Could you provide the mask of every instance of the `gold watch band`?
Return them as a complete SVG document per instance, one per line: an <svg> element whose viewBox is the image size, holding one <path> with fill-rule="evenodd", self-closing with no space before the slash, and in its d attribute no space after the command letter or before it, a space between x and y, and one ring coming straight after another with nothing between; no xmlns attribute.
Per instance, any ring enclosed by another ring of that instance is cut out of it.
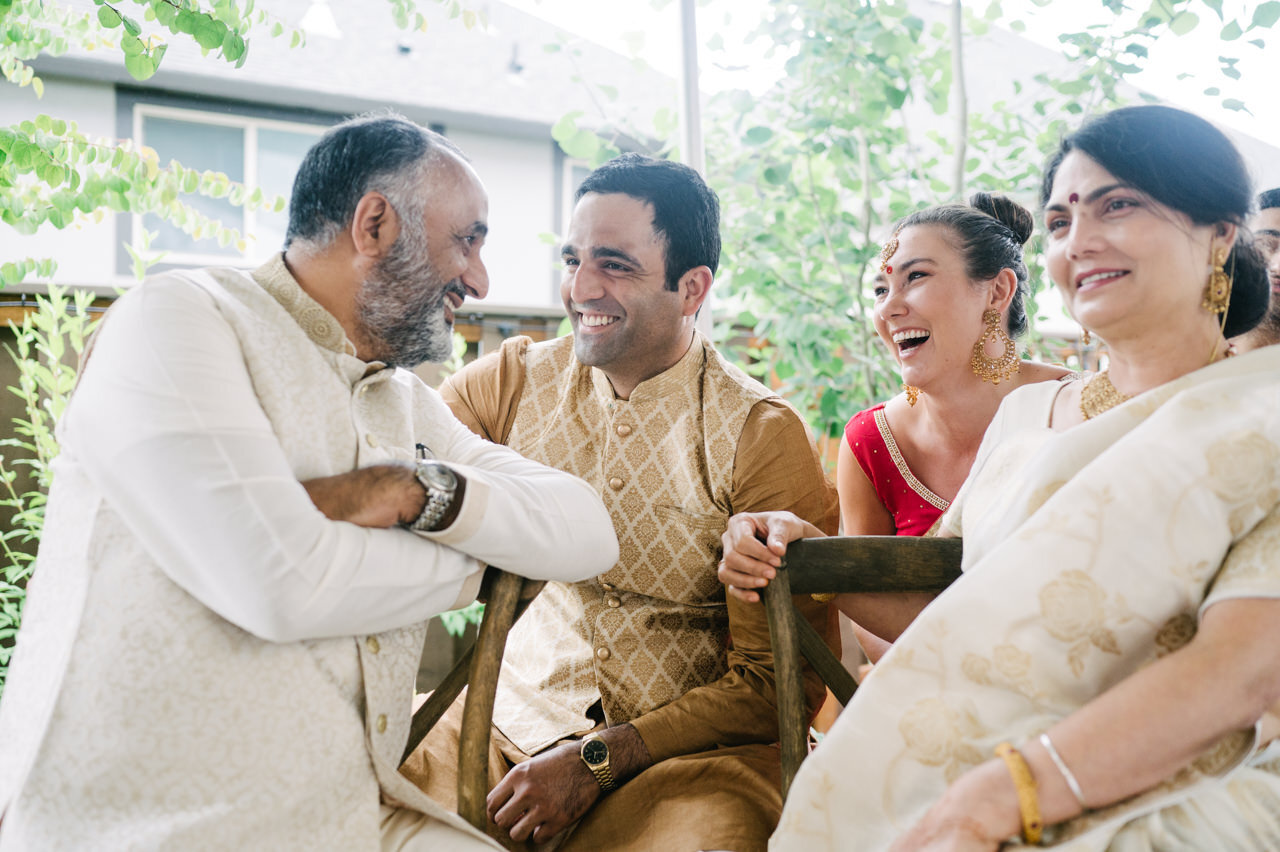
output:
<svg viewBox="0 0 1280 852"><path fill-rule="evenodd" d="M589 767L592 773L603 791L610 792L616 788L617 784L611 769L607 764L602 766Z"/></svg>

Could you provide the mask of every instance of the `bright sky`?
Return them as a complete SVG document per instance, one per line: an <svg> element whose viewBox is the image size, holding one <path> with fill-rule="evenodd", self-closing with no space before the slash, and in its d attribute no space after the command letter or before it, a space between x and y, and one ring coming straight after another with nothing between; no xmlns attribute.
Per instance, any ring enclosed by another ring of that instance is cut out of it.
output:
<svg viewBox="0 0 1280 852"><path fill-rule="evenodd" d="M1271 29L1252 32L1230 43L1217 41L1222 25L1203 4L1194 4L1201 22L1188 36L1163 38L1152 50L1147 70L1133 79L1135 84L1162 98L1261 139L1280 145L1280 100L1276 95L1280 77L1280 23ZM504 0L504 2L628 55L639 55L662 72L677 75L679 67L679 4L677 0L635 0L625 3L590 0ZM701 84L707 92L739 86L758 90L780 74L780 59L770 62L762 58L766 45L746 43L746 38L767 7L767 0L702 0L698 12L699 42L705 45L713 38L724 44L724 53L702 50ZM1036 7L1030 0L1003 0L1008 19L1019 18L1027 25L1026 37L1057 50L1059 33L1085 22L1112 20L1099 0L1056 0L1045 8ZM1219 73L1219 55L1238 56L1242 80L1234 81ZM1244 102L1252 114L1225 110L1219 106L1222 97L1234 97ZM1251 12L1260 3L1224 0L1224 12ZM1274 45L1266 52L1246 42L1261 34ZM968 0L966 7L982 13L987 7L987 0ZM1213 85L1222 91L1216 98L1203 95L1202 91Z"/></svg>

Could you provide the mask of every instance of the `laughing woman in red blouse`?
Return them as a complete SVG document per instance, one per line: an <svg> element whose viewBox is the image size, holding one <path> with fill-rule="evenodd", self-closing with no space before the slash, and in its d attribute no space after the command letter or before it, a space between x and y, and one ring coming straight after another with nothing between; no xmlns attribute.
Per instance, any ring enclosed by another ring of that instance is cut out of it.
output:
<svg viewBox="0 0 1280 852"><path fill-rule="evenodd" d="M1067 374L1066 369L1019 359L1014 339L1028 327L1024 300L1029 280L1022 249L1034 226L1031 213L1004 196L977 193L967 205L943 205L916 212L902 221L882 253L882 267L875 284L874 326L899 364L905 391L887 402L858 413L847 423L836 470L843 529L845 535L925 535L930 532L968 474L985 431L1004 397L1012 390L1027 383L1057 379ZM901 605L903 595L837 597L837 604L856 622L859 641L874 662L895 637L891 624L905 623L888 611Z"/></svg>

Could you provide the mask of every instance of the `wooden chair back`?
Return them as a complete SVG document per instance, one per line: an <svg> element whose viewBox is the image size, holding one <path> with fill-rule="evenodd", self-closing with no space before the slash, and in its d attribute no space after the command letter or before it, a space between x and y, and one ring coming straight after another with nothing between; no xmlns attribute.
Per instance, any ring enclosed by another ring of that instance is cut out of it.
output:
<svg viewBox="0 0 1280 852"><path fill-rule="evenodd" d="M960 575L961 539L953 538L898 536L850 536L799 540L789 544L783 565L762 595L768 617L773 651L782 765L782 793L784 800L801 762L807 754L808 716L806 712L800 659L803 654L843 706L848 704L857 684L812 626L796 611L791 599L793 594L884 592L941 592Z"/></svg>
<svg viewBox="0 0 1280 852"><path fill-rule="evenodd" d="M534 595L526 592L526 584L535 585L521 576L499 571L491 586L475 644L464 653L428 699L414 714L402 762L413 752L456 699L467 686L459 745L458 794L458 814L481 831L485 830L490 735L499 673L508 633Z"/></svg>

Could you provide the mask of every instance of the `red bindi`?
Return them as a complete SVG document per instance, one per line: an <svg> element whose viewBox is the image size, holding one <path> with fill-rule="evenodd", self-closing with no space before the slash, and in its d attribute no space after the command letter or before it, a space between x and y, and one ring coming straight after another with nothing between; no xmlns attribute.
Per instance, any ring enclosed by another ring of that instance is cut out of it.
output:
<svg viewBox="0 0 1280 852"><path fill-rule="evenodd" d="M1078 193L1072 193L1069 197L1069 203L1073 204L1079 202L1079 197Z"/></svg>
<svg viewBox="0 0 1280 852"><path fill-rule="evenodd" d="M893 270L893 266L887 266L886 269L886 273L891 274L892 274Z"/></svg>

